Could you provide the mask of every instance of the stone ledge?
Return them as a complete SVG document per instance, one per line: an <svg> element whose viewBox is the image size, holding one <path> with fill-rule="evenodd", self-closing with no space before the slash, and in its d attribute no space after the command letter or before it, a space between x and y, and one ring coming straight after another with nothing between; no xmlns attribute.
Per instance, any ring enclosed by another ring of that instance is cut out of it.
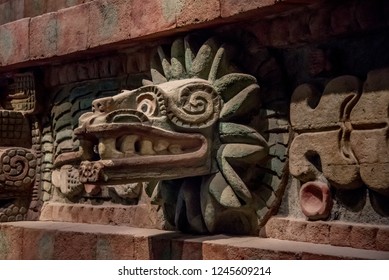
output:
<svg viewBox="0 0 389 280"><path fill-rule="evenodd" d="M77 53L92 49L103 50L112 49L135 40L159 37L210 26L222 23L234 22L243 18L261 18L265 16L286 11L290 9L317 2L319 0L299 1L293 0L277 1L271 0L242 1L236 2L228 0L197 1L191 0L167 0L163 1L149 0L94 0L86 3L33 17L29 17L0 26L0 45L3 49L9 49L8 54L0 56L0 65L5 72L18 67L41 63L53 57ZM7 44L7 48L3 47Z"/></svg>
<svg viewBox="0 0 389 280"><path fill-rule="evenodd" d="M157 206L144 204L123 206L125 205L112 205L108 206L104 205L93 205L95 206L74 204L54 203L50 202L44 204L41 211L40 220L45 221L81 223L115 225L120 225L143 228L163 228L163 222L159 218L157 211Z"/></svg>
<svg viewBox="0 0 389 280"><path fill-rule="evenodd" d="M389 226L369 225L341 222L329 222L317 221L313 222L304 220L283 218L279 217L272 217L265 226L263 236L271 238L301 242L310 242L318 244L327 244L335 246L343 246L361 249L385 251L389 251Z"/></svg>
<svg viewBox="0 0 389 280"><path fill-rule="evenodd" d="M318 244L253 237L235 237L223 235L207 236L195 236L174 232L151 229L144 229L119 226L82 224L59 222L16 222L0 224L0 259L389 259L389 252L382 252Z"/></svg>

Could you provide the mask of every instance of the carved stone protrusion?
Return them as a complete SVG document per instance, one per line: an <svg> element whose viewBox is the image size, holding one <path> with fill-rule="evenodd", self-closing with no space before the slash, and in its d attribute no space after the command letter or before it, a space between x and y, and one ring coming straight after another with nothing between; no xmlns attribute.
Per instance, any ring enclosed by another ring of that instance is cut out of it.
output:
<svg viewBox="0 0 389 280"><path fill-rule="evenodd" d="M35 82L35 76L31 73L25 73L10 75L9 82L5 85L4 92L0 96L0 122L1 126L0 141L0 222L20 220L25 219L31 202L34 201L34 207L39 207L40 201L40 188L39 184L40 156L40 133L37 121L34 116L39 110L36 93ZM39 211L39 209L34 209L34 212Z"/></svg>
<svg viewBox="0 0 389 280"><path fill-rule="evenodd" d="M325 219L329 216L332 208L333 202L332 200L329 186L326 183L318 181L311 181L313 182L308 182L302 185L299 193L300 205L301 209L305 216L312 220Z"/></svg>
<svg viewBox="0 0 389 280"><path fill-rule="evenodd" d="M369 73L363 86L357 78L352 76L343 76L329 81L321 97L311 85L303 85L297 88L292 97L290 112L290 117L293 130L298 134L291 143L290 152L290 170L291 174L304 182L319 180L324 177L333 187L343 189L353 189L361 187L366 184L368 188L384 195L389 195L389 83L387 78L389 74L389 69L381 69Z"/></svg>
<svg viewBox="0 0 389 280"><path fill-rule="evenodd" d="M160 46L151 62L151 81L145 81L144 86L134 90L125 90L114 96L94 100L92 112L83 114L79 120L79 127L74 131L80 140L80 182L89 185L118 185L141 182L152 182L146 190L153 202L162 206L166 219L181 230L203 232L255 233L266 221L279 205L284 182L282 171L286 161L285 157L288 129L282 128L278 113L271 110L260 110L259 86L255 77L239 72L231 62L232 46L221 44L214 38L209 39L195 52L191 45L191 37L172 42L170 53ZM90 152L93 146L95 153Z"/></svg>

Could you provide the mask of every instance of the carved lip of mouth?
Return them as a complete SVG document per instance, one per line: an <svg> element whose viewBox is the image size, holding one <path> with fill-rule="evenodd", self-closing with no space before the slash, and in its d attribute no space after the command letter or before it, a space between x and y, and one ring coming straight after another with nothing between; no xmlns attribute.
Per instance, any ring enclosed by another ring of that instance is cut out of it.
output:
<svg viewBox="0 0 389 280"><path fill-rule="evenodd" d="M173 132L154 127L148 125L136 124L105 124L88 127L87 131L75 131L89 146L94 146L95 152L99 154L100 160L96 161L102 163L105 167L110 168L122 166L131 167L136 166L145 168L158 166L162 169L166 167L195 166L199 166L205 162L208 151L208 144L206 138L200 134L192 134ZM91 147L83 147L83 149L87 149ZM87 160L93 160L87 158L83 158Z"/></svg>

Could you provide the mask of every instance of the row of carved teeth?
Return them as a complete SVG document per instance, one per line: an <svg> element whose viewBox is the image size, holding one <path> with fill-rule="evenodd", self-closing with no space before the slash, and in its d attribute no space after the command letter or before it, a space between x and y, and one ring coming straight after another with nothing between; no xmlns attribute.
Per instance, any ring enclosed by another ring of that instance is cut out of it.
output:
<svg viewBox="0 0 389 280"><path fill-rule="evenodd" d="M135 135L128 135L117 138L103 138L99 139L99 143L95 152L99 154L101 159L123 158L127 157L131 157L139 155L173 155L180 154L184 153L182 145L174 143L170 143L166 140L162 139L153 140L149 139L145 139L139 136Z"/></svg>

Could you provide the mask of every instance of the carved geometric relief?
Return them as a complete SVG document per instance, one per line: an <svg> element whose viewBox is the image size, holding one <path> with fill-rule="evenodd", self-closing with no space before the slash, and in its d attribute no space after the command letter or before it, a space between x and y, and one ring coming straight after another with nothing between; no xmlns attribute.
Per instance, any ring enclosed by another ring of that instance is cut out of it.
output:
<svg viewBox="0 0 389 280"><path fill-rule="evenodd" d="M14 74L7 85L5 91L0 100L1 107L0 112L0 124L1 128L0 141L0 221L12 221L25 219L29 209L33 212L40 210L34 207L38 207L40 198L39 172L40 168L40 133L37 121L34 116L38 111L35 88L35 79L33 73L26 73L22 74ZM29 217L35 217L33 213Z"/></svg>
<svg viewBox="0 0 389 280"><path fill-rule="evenodd" d="M389 69L381 69L369 73L363 86L357 77L349 76L344 76L334 79L327 84L319 100L315 88L309 85L303 85L297 88L292 96L290 114L292 128L298 135L293 139L290 149L290 170L291 174L304 182L319 180L339 189L354 189L365 185L370 189L385 195L389 195L389 148L388 144L389 132L388 124L389 116Z"/></svg>

